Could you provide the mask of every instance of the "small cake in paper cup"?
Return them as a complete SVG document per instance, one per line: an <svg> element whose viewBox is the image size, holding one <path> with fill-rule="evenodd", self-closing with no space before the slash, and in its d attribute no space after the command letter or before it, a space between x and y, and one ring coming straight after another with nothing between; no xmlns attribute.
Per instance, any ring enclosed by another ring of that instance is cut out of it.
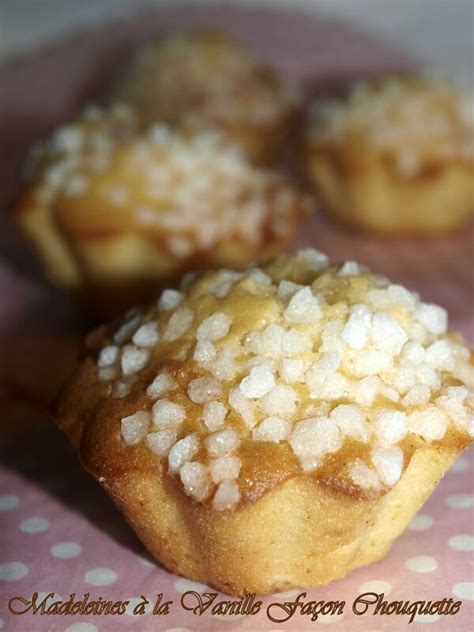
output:
<svg viewBox="0 0 474 632"><path fill-rule="evenodd" d="M107 315L115 315L154 296L159 286L171 283L188 270L226 266L244 267L257 257L278 255L290 240L311 206L310 198L300 192L283 176L252 164L231 141L215 130L201 125L172 126L161 124L143 127L132 110L122 105L106 110L89 108L80 119L57 130L50 139L35 150L23 190L13 209L15 218L34 246L51 281L70 289L94 311Z"/></svg>
<svg viewBox="0 0 474 632"><path fill-rule="evenodd" d="M442 307L421 302L417 295L350 261L333 265L318 251L305 250L241 271L226 269L205 273L177 290L165 289L158 301L90 334L83 360L63 391L58 404L58 422L76 448L83 466L104 486L150 552L170 570L232 594L265 593L327 583L384 556L462 450L474 440L471 353L458 335L447 331L447 313Z"/></svg>
<svg viewBox="0 0 474 632"><path fill-rule="evenodd" d="M274 69L257 60L244 46L229 36L217 31L206 30L185 32L160 37L143 46L122 70L110 96L112 102L125 102L136 107L141 116L150 121L163 120L174 121L188 118L199 119L217 127L232 137L249 157L258 162L273 162L281 144L291 129L300 109L300 101L295 88L289 86Z"/></svg>
<svg viewBox="0 0 474 632"><path fill-rule="evenodd" d="M304 161L307 174L329 214L354 227L390 233L438 233L456 228L467 220L474 210L474 97L460 86L435 76L427 75L391 76L355 85L344 98L315 102L307 121L304 145Z"/></svg>

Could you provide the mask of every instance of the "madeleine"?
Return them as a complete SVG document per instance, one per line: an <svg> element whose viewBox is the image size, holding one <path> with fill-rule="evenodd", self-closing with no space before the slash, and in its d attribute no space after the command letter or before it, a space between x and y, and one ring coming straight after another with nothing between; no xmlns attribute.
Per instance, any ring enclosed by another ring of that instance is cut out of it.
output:
<svg viewBox="0 0 474 632"><path fill-rule="evenodd" d="M470 217L474 209L474 104L471 96L461 88L441 79L427 76L395 76L359 84L343 99L315 103L307 122L304 149L304 161L307 174L329 214L353 227L389 233L440 233L458 227Z"/></svg>
<svg viewBox="0 0 474 632"><path fill-rule="evenodd" d="M165 290L155 305L132 312L89 336L85 357L62 393L58 408L58 422L77 449L83 466L106 488L149 551L170 570L232 594L267 593L298 587L326 584L360 566L381 559L437 485L458 454L473 441L472 393L473 371L469 350L457 335L447 332L447 313L439 306L422 303L415 294L350 262L331 266L323 254L307 249L243 271L225 269L206 273L178 290Z"/></svg>
<svg viewBox="0 0 474 632"><path fill-rule="evenodd" d="M78 120L57 130L50 139L35 150L24 187L13 209L14 217L35 248L49 278L55 283L69 289L92 311L112 316L154 296L159 288L174 282L184 273L191 270L224 266L244 267L256 258L277 255L288 243L311 207L310 200L280 174L253 165L229 139L213 129L200 125L161 125L143 126L133 111L123 106L116 106L108 110L90 109Z"/></svg>
<svg viewBox="0 0 474 632"><path fill-rule="evenodd" d="M300 109L300 100L295 89L289 86L274 69L259 61L241 44L229 36L217 31L190 31L157 38L142 47L122 70L111 92L110 101L130 104L148 121L173 121L187 119L198 119L218 128L232 138L251 159L260 163L274 162L283 141L291 131Z"/></svg>

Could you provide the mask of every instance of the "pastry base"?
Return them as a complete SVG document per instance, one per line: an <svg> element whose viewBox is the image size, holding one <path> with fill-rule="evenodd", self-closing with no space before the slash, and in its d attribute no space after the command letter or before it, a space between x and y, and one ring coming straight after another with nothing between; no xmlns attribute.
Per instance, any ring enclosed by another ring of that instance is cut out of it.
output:
<svg viewBox="0 0 474 632"><path fill-rule="evenodd" d="M356 228L391 233L406 233L427 234L447 232L463 224L474 211L474 174L468 166L456 163L440 166L411 177L402 177L390 166L373 156L368 156L356 165L348 165L331 156L322 153L310 157L307 163L309 176L321 199L327 212L339 220Z"/></svg>
<svg viewBox="0 0 474 632"><path fill-rule="evenodd" d="M307 475L290 479L266 494L259 500L233 512L216 512L188 498L169 476L156 477L156 473L128 473L119 479L103 483L149 551L169 570L233 595L251 593L266 594L304 586L324 585L356 568L379 560L387 554L395 538L400 535L457 457L460 452L427 447L415 451L409 465L398 484L384 495L369 499L354 496L317 482Z"/></svg>

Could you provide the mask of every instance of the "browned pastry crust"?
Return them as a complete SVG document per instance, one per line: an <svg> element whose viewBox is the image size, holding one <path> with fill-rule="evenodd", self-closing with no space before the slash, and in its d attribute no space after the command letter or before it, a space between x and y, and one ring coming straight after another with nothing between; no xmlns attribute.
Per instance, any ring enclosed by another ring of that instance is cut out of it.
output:
<svg viewBox="0 0 474 632"><path fill-rule="evenodd" d="M460 452L472 442L471 397L467 394L473 371L469 352L457 335L447 334L444 310L420 303L414 295L349 263L328 267L321 255L304 252L237 275L225 271L204 275L179 293L165 293L159 304L91 334L82 363L62 394L58 408L59 424L77 448L82 465L105 487L151 553L169 569L233 594L267 593L299 586L324 584L384 556ZM169 445L154 441L172 434ZM304 364L304 374L296 375L297 362ZM300 344L306 336L313 341L311 348ZM228 349L236 350L229 360Z"/></svg>

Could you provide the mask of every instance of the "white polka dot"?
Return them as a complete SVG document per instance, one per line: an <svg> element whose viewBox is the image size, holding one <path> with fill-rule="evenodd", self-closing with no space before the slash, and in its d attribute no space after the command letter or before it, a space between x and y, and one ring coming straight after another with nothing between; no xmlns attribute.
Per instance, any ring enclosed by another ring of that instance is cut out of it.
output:
<svg viewBox="0 0 474 632"><path fill-rule="evenodd" d="M474 536L462 534L453 536L448 543L450 547L456 550L463 551L470 551L474 550Z"/></svg>
<svg viewBox="0 0 474 632"><path fill-rule="evenodd" d="M154 568L157 566L156 565L152 560L142 556L137 556L138 561L145 566L149 568Z"/></svg>
<svg viewBox="0 0 474 632"><path fill-rule="evenodd" d="M474 600L474 582L463 582L454 585L452 590L453 594L462 599L470 600Z"/></svg>
<svg viewBox="0 0 474 632"><path fill-rule="evenodd" d="M450 472L456 473L463 472L469 469L470 467L470 462L468 458L464 456L460 456L452 465L450 469Z"/></svg>
<svg viewBox="0 0 474 632"><path fill-rule="evenodd" d="M169 628L165 631L168 632L192 632L189 628L185 628L181 627L178 628L174 627L175 628Z"/></svg>
<svg viewBox="0 0 474 632"><path fill-rule="evenodd" d="M184 593L188 591L202 592L209 589L209 587L201 583L186 579L180 578L175 582L174 586L176 590L180 593Z"/></svg>
<svg viewBox="0 0 474 632"><path fill-rule="evenodd" d="M341 613L343 614L323 615L319 616L318 621L318 623L329 624L331 624L339 622L343 619L345 613Z"/></svg>
<svg viewBox="0 0 474 632"><path fill-rule="evenodd" d="M19 499L16 495L10 494L0 495L0 512L9 511L16 508L19 504Z"/></svg>
<svg viewBox="0 0 474 632"><path fill-rule="evenodd" d="M43 592L38 592L37 604L44 600L48 595L52 595L47 599L46 604L47 606L50 605L56 601L63 601L63 597L57 593L53 591L41 591Z"/></svg>
<svg viewBox="0 0 474 632"><path fill-rule="evenodd" d="M417 514L408 525L408 529L415 531L423 531L431 528L434 523L434 519L430 516L425 514Z"/></svg>
<svg viewBox="0 0 474 632"><path fill-rule="evenodd" d="M416 614L414 620L415 622L420 623L433 623L439 620L440 619L440 615L435 613L436 614Z"/></svg>
<svg viewBox="0 0 474 632"><path fill-rule="evenodd" d="M462 493L448 495L445 499L445 503L450 507L456 509L460 509L472 507L474 504L474 497L472 494Z"/></svg>
<svg viewBox="0 0 474 632"><path fill-rule="evenodd" d="M51 554L55 557L63 559L68 559L76 557L80 555L82 551L82 546L75 542L63 541L65 542L59 542L52 546L50 549Z"/></svg>
<svg viewBox="0 0 474 632"><path fill-rule="evenodd" d="M425 556L421 555L410 558L405 562L405 566L411 571L415 572L424 573L432 572L437 569L438 565L436 559L430 556Z"/></svg>
<svg viewBox="0 0 474 632"><path fill-rule="evenodd" d="M93 624L85 622L78 622L73 624L66 628L64 632L99 632L97 627Z"/></svg>
<svg viewBox="0 0 474 632"><path fill-rule="evenodd" d="M224 621L235 622L237 623L244 620L245 615L240 614L236 614L225 613L221 614L213 614L213 617L220 620Z"/></svg>
<svg viewBox="0 0 474 632"><path fill-rule="evenodd" d="M102 586L112 584L117 580L117 575L113 570L106 568L100 567L95 568L85 573L84 580L89 584L95 586Z"/></svg>
<svg viewBox="0 0 474 632"><path fill-rule="evenodd" d="M22 521L20 525L20 530L25 533L32 534L41 533L48 530L50 526L50 522L46 518L40 517L32 517Z"/></svg>
<svg viewBox="0 0 474 632"><path fill-rule="evenodd" d="M1 631L4 627L5 623L4 619L0 617L0 629Z"/></svg>
<svg viewBox="0 0 474 632"><path fill-rule="evenodd" d="M142 597L133 597L128 599L129 603L127 606L125 611L127 615L139 617L149 613L153 610L153 604L149 602L144 604L145 614L142 608L134 615L134 609L140 604L144 603Z"/></svg>
<svg viewBox="0 0 474 632"><path fill-rule="evenodd" d="M0 580L7 581L16 581L21 579L28 574L29 570L25 564L21 562L11 562L0 565Z"/></svg>
<svg viewBox="0 0 474 632"><path fill-rule="evenodd" d="M359 588L359 594L368 592L383 593L387 595L392 591L393 587L389 582L381 580L374 580L363 583Z"/></svg>

